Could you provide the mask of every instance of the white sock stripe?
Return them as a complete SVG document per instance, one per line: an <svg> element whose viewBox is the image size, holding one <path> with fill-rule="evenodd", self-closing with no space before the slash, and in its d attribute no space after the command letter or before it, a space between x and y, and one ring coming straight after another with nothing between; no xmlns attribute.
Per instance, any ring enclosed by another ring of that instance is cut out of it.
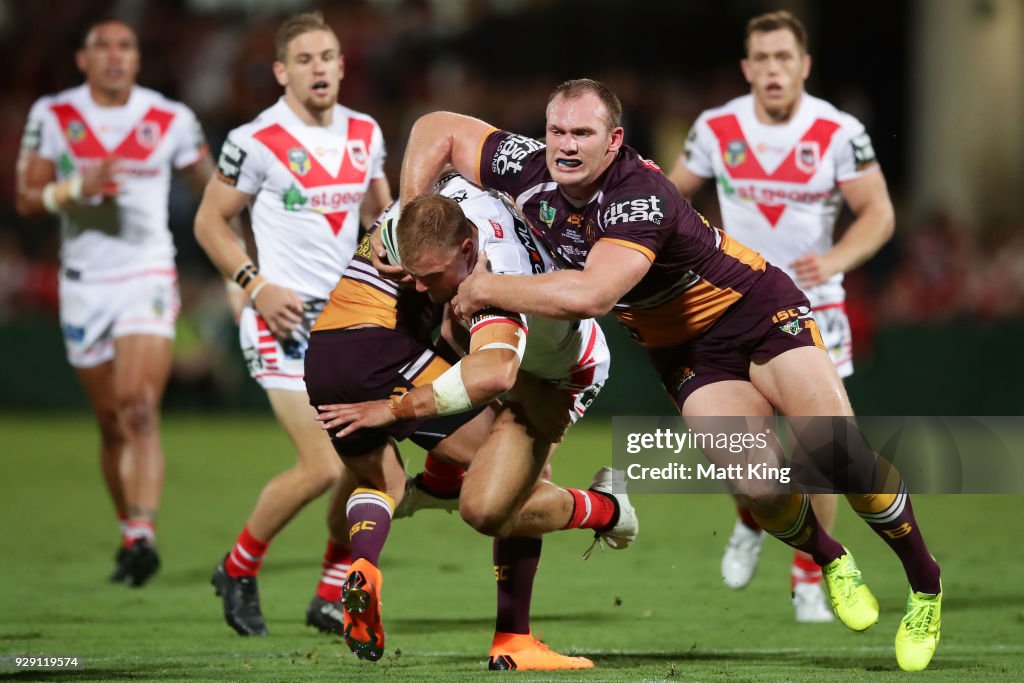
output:
<svg viewBox="0 0 1024 683"><path fill-rule="evenodd" d="M239 556L243 558L247 561L253 563L258 563L262 561L263 557L261 556L255 556L247 552L244 547L240 544L236 544L234 550Z"/></svg>
<svg viewBox="0 0 1024 683"><path fill-rule="evenodd" d="M809 507L809 497L804 495L802 501L800 510L796 519L791 527L779 533L771 534L781 540L785 540L797 536L802 529L806 521L807 512Z"/></svg>
<svg viewBox="0 0 1024 683"><path fill-rule="evenodd" d="M326 570L322 573L322 577L329 577L340 578L344 579L347 575L347 566L344 570L331 568Z"/></svg>
<svg viewBox="0 0 1024 683"><path fill-rule="evenodd" d="M862 518L869 523L882 524L892 521L901 515L906 505L907 495L904 493L896 496L892 504L884 511L877 513L858 513Z"/></svg>
<svg viewBox="0 0 1024 683"><path fill-rule="evenodd" d="M349 499L346 507L346 511L350 516L355 506L365 504L376 505L387 511L389 518L393 513L391 506L385 499L378 495L366 493L354 494Z"/></svg>
<svg viewBox="0 0 1024 683"><path fill-rule="evenodd" d="M236 552L232 552L230 559L233 563L247 570L254 570L259 567L260 563L247 560L244 558L239 556Z"/></svg>
<svg viewBox="0 0 1024 683"><path fill-rule="evenodd" d="M590 498L590 493L587 491L581 491L582 495L585 502L585 513L578 526L583 526L588 520L591 514L592 510L592 502Z"/></svg>
<svg viewBox="0 0 1024 683"><path fill-rule="evenodd" d="M322 577L320 581L321 583L334 586L343 587L346 581L344 577L340 578L336 578Z"/></svg>

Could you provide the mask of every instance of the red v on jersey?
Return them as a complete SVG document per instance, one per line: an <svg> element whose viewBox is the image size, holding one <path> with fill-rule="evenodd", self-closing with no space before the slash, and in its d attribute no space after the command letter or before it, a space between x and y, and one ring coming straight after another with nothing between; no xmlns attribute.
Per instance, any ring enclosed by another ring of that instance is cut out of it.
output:
<svg viewBox="0 0 1024 683"><path fill-rule="evenodd" d="M345 184L362 184L368 172L369 154L374 125L371 121L354 118L349 118L346 149L337 175L331 175L308 149L279 124L274 124L257 132L253 137L267 147L303 187L308 189L330 185ZM335 236L339 233L348 212L324 212L325 216Z"/></svg>
<svg viewBox="0 0 1024 683"><path fill-rule="evenodd" d="M729 176L736 180L778 181L805 185L816 172L829 147L835 131L840 127L838 123L824 119L816 119L777 168L770 174L766 172L752 151L735 114L728 114L708 120L708 124L718 140L721 154ZM756 203L757 207L774 228L786 208L785 204L774 204Z"/></svg>
<svg viewBox="0 0 1024 683"><path fill-rule="evenodd" d="M57 118L64 136L74 156L80 159L102 159L112 157L141 161L147 160L166 134L175 117L175 113L151 107L119 145L114 150L107 150L77 109L71 103L54 104L51 108Z"/></svg>

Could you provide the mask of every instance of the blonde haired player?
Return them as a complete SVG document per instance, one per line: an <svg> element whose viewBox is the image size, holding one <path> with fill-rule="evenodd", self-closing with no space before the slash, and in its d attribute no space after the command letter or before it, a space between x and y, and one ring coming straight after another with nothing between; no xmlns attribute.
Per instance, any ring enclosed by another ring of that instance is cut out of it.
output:
<svg viewBox="0 0 1024 683"><path fill-rule="evenodd" d="M391 191L383 172L384 148L381 131L373 118L340 105L337 100L345 65L337 37L318 12L289 17L278 30L274 74L285 95L251 122L231 131L221 151L216 177L209 182L195 222L196 237L221 272L239 284L251 299L240 320L241 346L251 375L265 390L274 412L296 448L297 463L268 482L231 551L217 567L212 581L223 601L225 620L241 635L267 635L255 581L268 547L279 531L309 502L337 486L332 509L343 508L349 489L344 490L343 469L330 443L317 425L305 391L303 362L309 330L355 250L361 221L368 226L391 200ZM348 567L344 515L330 515L331 535L324 555L323 574L306 621L322 630L338 630L340 612L332 606ZM248 206L259 256L258 265L250 259L228 224Z"/></svg>

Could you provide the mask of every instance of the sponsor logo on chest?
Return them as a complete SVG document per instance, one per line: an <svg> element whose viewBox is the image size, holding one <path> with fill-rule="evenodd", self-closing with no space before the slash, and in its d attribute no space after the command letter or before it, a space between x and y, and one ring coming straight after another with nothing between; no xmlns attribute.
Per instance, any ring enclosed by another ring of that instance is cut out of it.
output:
<svg viewBox="0 0 1024 683"><path fill-rule="evenodd" d="M664 218L664 200L656 195L652 194L644 197L628 198L621 201L613 201L606 205L602 217L602 222L605 227L622 223L635 222L649 222L659 225Z"/></svg>

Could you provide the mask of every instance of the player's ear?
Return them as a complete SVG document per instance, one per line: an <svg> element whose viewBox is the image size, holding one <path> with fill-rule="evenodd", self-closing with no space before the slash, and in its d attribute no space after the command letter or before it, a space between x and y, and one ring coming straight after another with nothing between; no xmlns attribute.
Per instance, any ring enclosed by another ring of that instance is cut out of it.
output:
<svg viewBox="0 0 1024 683"><path fill-rule="evenodd" d="M623 127L619 126L611 130L611 139L608 150L611 154L616 154L623 144L624 138L624 131Z"/></svg>
<svg viewBox="0 0 1024 683"><path fill-rule="evenodd" d="M345 66L344 55L340 51L338 56L339 70L339 81L343 80L345 73Z"/></svg>
<svg viewBox="0 0 1024 683"><path fill-rule="evenodd" d="M472 262L471 256L476 252L476 246L472 238L465 238L460 246L460 252L463 257L466 258L467 262Z"/></svg>
<svg viewBox="0 0 1024 683"><path fill-rule="evenodd" d="M276 60L273 64L273 71L278 84L283 87L287 87L288 83L286 65L282 62Z"/></svg>
<svg viewBox="0 0 1024 683"><path fill-rule="evenodd" d="M84 74L86 70L86 57L84 49L78 49L75 56L77 69Z"/></svg>
<svg viewBox="0 0 1024 683"><path fill-rule="evenodd" d="M751 69L749 60L745 58L740 61L741 70L747 83L749 84L752 83Z"/></svg>
<svg viewBox="0 0 1024 683"><path fill-rule="evenodd" d="M812 59L811 55L804 53L803 60L802 77L805 81L808 78L811 70L812 63Z"/></svg>

